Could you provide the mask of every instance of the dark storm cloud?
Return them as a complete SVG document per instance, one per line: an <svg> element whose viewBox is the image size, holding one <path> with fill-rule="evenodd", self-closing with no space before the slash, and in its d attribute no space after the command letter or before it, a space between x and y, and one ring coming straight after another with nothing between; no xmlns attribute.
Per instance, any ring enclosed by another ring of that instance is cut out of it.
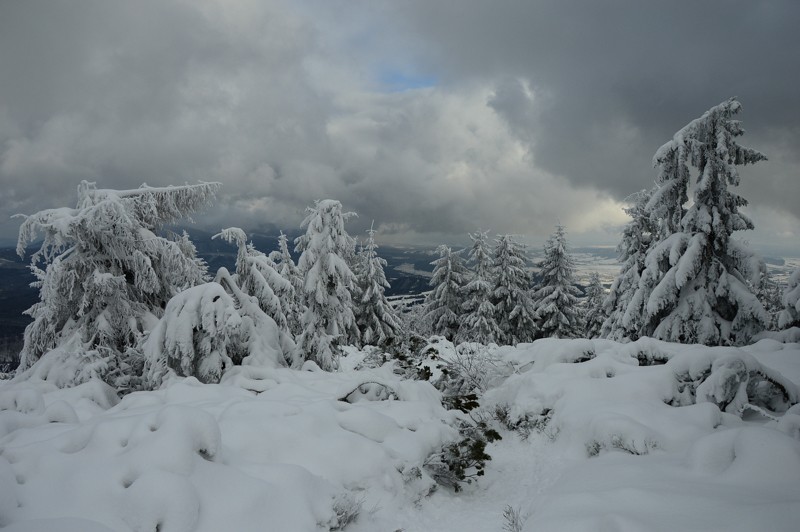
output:
<svg viewBox="0 0 800 532"><path fill-rule="evenodd" d="M532 103L520 93L521 85L501 84L491 105L508 120L510 126L533 143L536 164L577 184L593 184L622 197L649 182L651 153L685 123L713 105L735 95L743 102L745 127L750 131L743 141L783 160L757 172L758 180L773 179L772 187L748 187L754 201L779 204L800 216L800 204L784 198L800 197L796 160L784 160L786 148L796 153L800 147L800 111L795 92L800 78L800 39L795 27L800 17L800 1L759 1L642 2L638 1L516 1L490 2L463 0L449 2L406 2L392 14L403 19L402 32L412 34L427 44L426 52L417 58L446 83L458 84L469 78L499 79L518 76L528 82L539 99ZM532 104L539 109L535 116L525 108Z"/></svg>
<svg viewBox="0 0 800 532"><path fill-rule="evenodd" d="M758 206L779 207L800 217L799 105L795 100L800 52L794 24L800 17L799 2L612 2L451 0L388 2L249 0L27 2L0 3L0 238L13 236L18 223L6 221L9 214L71 204L79 179L95 180L104 187L136 187L143 181L156 185L204 179L223 181L223 194L215 209L197 219L212 228L222 225L298 224L305 206L322 197L335 197L360 215L352 230L360 233L373 219L396 238L465 233L479 227L545 236L558 218L576 231L615 240L614 230L624 219L614 201L652 183L651 157L656 148L688 121L733 94L744 104L745 144L763 150L771 159L743 172L742 193Z"/></svg>

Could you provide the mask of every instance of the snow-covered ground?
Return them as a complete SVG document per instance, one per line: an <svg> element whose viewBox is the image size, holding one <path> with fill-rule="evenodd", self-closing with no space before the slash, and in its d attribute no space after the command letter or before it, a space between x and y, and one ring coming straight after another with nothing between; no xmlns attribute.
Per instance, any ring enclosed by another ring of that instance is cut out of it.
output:
<svg viewBox="0 0 800 532"><path fill-rule="evenodd" d="M519 512L522 531L798 530L800 519L800 407L796 406L800 381L800 345L766 339L744 349L684 346L645 339L625 345L603 340L547 340L489 351L480 378L485 389L479 407L467 414L442 408L441 395L429 382L400 378L391 362L376 369L356 369L366 354L350 349L339 373L236 366L217 384L202 384L192 378L171 380L159 391L133 393L121 399L103 383L92 381L68 390L37 380L0 382L0 525L11 531L52 530L99 531L111 530L206 531L235 530L315 531L342 528L351 531L491 531L512 525L503 515L507 507ZM487 445L486 474L459 492L436 486L423 465L427 457L458 436L458 421L472 418L496 427L503 439ZM456 355L451 345L441 341L429 351L443 358ZM347 523L350 510L359 510L356 520ZM435 379L438 360L429 360Z"/></svg>

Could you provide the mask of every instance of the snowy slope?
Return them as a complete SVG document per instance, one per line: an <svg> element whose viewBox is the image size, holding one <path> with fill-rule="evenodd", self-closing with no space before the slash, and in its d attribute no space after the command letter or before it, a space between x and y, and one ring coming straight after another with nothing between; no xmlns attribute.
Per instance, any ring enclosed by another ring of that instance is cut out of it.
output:
<svg viewBox="0 0 800 532"><path fill-rule="evenodd" d="M99 381L64 390L37 380L0 383L0 524L11 530L134 530L185 531L252 530L305 531L337 529L346 524L347 531L502 531L506 505L520 512L525 531L796 530L800 519L800 407L794 405L800 380L800 345L765 340L743 349L684 346L644 339L629 345L600 340L546 340L493 350L499 372L471 417L487 419L499 429L504 439L490 444L486 475L457 494L443 487L436 490L421 465L432 452L457 436L455 421L465 415L442 408L440 394L430 383L400 379L390 364L377 369L355 370L364 354L351 349L339 373L236 367L217 385L201 384L194 379L175 379L158 391L132 393L121 400ZM350 509L361 509L355 522L346 523Z"/></svg>

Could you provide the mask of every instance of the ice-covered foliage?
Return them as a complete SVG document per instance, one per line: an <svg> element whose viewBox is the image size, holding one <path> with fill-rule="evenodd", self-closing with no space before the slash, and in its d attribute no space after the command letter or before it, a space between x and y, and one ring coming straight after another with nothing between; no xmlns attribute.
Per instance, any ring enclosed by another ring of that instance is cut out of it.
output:
<svg viewBox="0 0 800 532"><path fill-rule="evenodd" d="M498 339L498 343L514 345L519 343L532 341L536 336L536 326L534 320L534 310L530 292L531 277L525 269L526 261L524 251L524 245L516 241L513 235L499 235L495 240L494 256L492 266L492 275L495 281L491 296L491 300L495 307L497 323L502 334Z"/></svg>
<svg viewBox="0 0 800 532"><path fill-rule="evenodd" d="M606 318L604 310L604 302L606 297L605 290L600 280L598 272L591 272L589 280L589 284L586 289L585 300L585 312L583 317L584 331L583 335L587 338L596 338L601 335L602 327Z"/></svg>
<svg viewBox="0 0 800 532"><path fill-rule="evenodd" d="M771 331L777 330L779 326L779 318L783 309L782 294L782 288L780 284L774 280L766 268L762 272L758 284L751 287L756 296L761 303L768 319L765 324L765 329Z"/></svg>
<svg viewBox="0 0 800 532"><path fill-rule="evenodd" d="M760 152L738 145L735 139L744 133L739 121L732 118L742 107L734 98L714 107L676 133L673 138L656 152L653 163L659 169L658 186L647 207L654 217L662 221L659 240L648 251L637 297L644 303L644 322L640 334L673 341L711 345L742 344L754 334L764 329L768 318L761 304L749 288L757 284L764 268L762 261L732 237L733 232L753 228L752 222L738 210L748 202L728 188L739 184L738 165L753 164L766 158ZM692 201L687 208L690 166L698 170Z"/></svg>
<svg viewBox="0 0 800 532"><path fill-rule="evenodd" d="M492 272L492 261L488 241L488 231L479 231L469 235L473 243L469 253L469 257L472 264L472 274L463 290L464 298L462 306L463 312L456 342L478 342L484 344L496 343L502 335L496 320L496 311L491 299L494 283Z"/></svg>
<svg viewBox="0 0 800 532"><path fill-rule="evenodd" d="M403 328L399 318L385 296L385 289L390 287L383 271L387 261L376 254L377 245L374 240L375 230L370 228L367 241L359 255L361 266L358 279L359 291L359 300L356 306L356 321L359 329L361 340L364 345L384 346L395 342L402 333Z"/></svg>
<svg viewBox="0 0 800 532"><path fill-rule="evenodd" d="M429 370L428 378L444 395L445 402L456 408L459 406L456 401L448 399L458 397L475 400L488 389L510 375L515 370L509 364L496 354L498 346L494 344L486 345L478 343L462 343L457 345L440 336L432 336L420 351Z"/></svg>
<svg viewBox="0 0 800 532"><path fill-rule="evenodd" d="M783 296L782 300L784 307L778 318L778 324L781 329L787 329L793 327L800 327L800 266L790 275Z"/></svg>
<svg viewBox="0 0 800 532"><path fill-rule="evenodd" d="M241 228L226 228L211 238L221 238L237 246L236 273L234 279L243 292L256 298L261 309L283 329L289 331L289 322L284 309L292 306L296 297L292 283L277 271L277 265L265 254L255 249L253 245L246 242L246 234Z"/></svg>
<svg viewBox="0 0 800 532"><path fill-rule="evenodd" d="M653 191L643 190L629 197L632 204L624 210L631 218L623 230L622 238L617 248L619 260L622 265L619 274L612 284L603 304L606 317L602 327L602 337L620 341L627 339L634 340L638 338L642 323L644 302L642 298L644 292L638 292L641 276L645 266L645 258L654 238L657 234L657 226L650 217L650 213L646 208Z"/></svg>
<svg viewBox="0 0 800 532"><path fill-rule="evenodd" d="M328 199L315 202L314 207L308 207L308 214L302 224L306 229L306 233L296 239L296 251L301 254L297 265L304 278L302 294L306 309L301 319L302 332L298 340L298 347L302 358L316 362L322 369L333 370L338 366L339 346L358 342L358 330L355 320L352 294L356 287L356 279L346 259L354 252L355 242L344 228L345 221L356 214L343 212L340 202Z"/></svg>
<svg viewBox="0 0 800 532"><path fill-rule="evenodd" d="M275 263L278 273L285 279L289 281L293 289L292 297L282 302L283 311L289 325L289 329L295 336L299 336L301 329L301 321L305 308L302 297L303 291L303 278L290 253L288 247L288 237L281 231L278 241L278 250L271 252L269 256L271 260Z"/></svg>
<svg viewBox="0 0 800 532"><path fill-rule="evenodd" d="M167 305L164 315L150 334L143 347L147 384L153 388L159 387L168 375L191 376L205 383L218 383L224 371L234 365L245 364L273 367L291 364L294 347L290 337L246 294L241 291L225 269L221 268L215 281L188 289L172 298Z"/></svg>
<svg viewBox="0 0 800 532"><path fill-rule="evenodd" d="M162 226L192 213L211 201L220 184L214 183L158 188L143 186L139 189L119 191L97 189L94 183L84 181L79 185L77 207L50 209L26 216L20 228L17 251L22 256L28 244L43 238L40 248L31 258L31 267L35 275L40 301L26 312L35 320L26 328L24 345L20 359L20 371L26 370L48 351L62 344L68 347L75 357L93 359L105 367L99 373L123 388L132 371L125 355L161 315L168 301L178 292L205 281L206 268L185 235L174 240L161 237L157 233Z"/></svg>
<svg viewBox="0 0 800 532"><path fill-rule="evenodd" d="M434 267L433 274L429 284L434 288L426 298L426 310L425 319L429 321L433 333L444 336L452 341L458 332L461 317L463 310L463 290L466 283L468 273L458 252L453 252L451 248L445 245L441 245L436 249L440 257L431 263Z"/></svg>
<svg viewBox="0 0 800 532"><path fill-rule="evenodd" d="M578 336L581 331L580 317L577 306L577 296L579 289L575 286L574 277L575 268L574 261L568 251L564 226L559 224L544 246L544 260L539 264L541 281L533 295L533 300L538 337L570 338Z"/></svg>

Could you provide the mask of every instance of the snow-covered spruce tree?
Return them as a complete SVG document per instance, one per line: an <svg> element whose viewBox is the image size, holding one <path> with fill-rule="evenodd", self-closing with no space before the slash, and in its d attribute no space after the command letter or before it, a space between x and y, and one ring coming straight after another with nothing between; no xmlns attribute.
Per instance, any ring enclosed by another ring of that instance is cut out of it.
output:
<svg viewBox="0 0 800 532"><path fill-rule="evenodd" d="M120 191L97 189L94 183L84 181L79 185L77 207L45 210L26 217L20 228L17 251L23 257L26 245L43 236L41 248L32 256L31 267L37 278L40 300L26 312L35 320L26 328L24 345L20 358L20 370L26 370L48 351L61 344L68 344L73 357L99 368L97 375L120 387L135 369L129 367L125 354L156 321L162 314L167 303L174 295L205 280L206 269L185 236L176 241L158 236L156 232L163 226L188 215L210 202L220 185L215 183L156 188L144 185L138 189Z"/></svg>
<svg viewBox="0 0 800 532"><path fill-rule="evenodd" d="M747 285L756 286L764 268L763 262L731 236L734 231L754 228L752 222L738 210L748 202L727 187L740 184L737 166L765 160L765 156L757 151L737 145L735 139L744 133L739 121L732 119L742 106L733 98L714 107L684 127L656 152L653 164L659 169L658 188L647 206L653 216L666 221L657 242L649 250L640 282L641 300L645 302L645 321L640 334L670 341L711 345L743 344L754 334L764 329L768 318L761 304ZM689 164L698 170L692 205L685 207L690 171Z"/></svg>
<svg viewBox="0 0 800 532"><path fill-rule="evenodd" d="M479 231L469 235L472 241L469 257L473 267L473 274L463 290L463 298L461 322L456 339L456 343L469 342L477 342L486 345L490 343L497 343L501 333L495 317L496 310L491 300L494 283L492 272L492 261L488 241L488 231Z"/></svg>
<svg viewBox="0 0 800 532"><path fill-rule="evenodd" d="M780 284L774 280L766 269L763 272L758 285L752 289L764 308L768 319L766 330L779 330L779 317L784 308L782 290Z"/></svg>
<svg viewBox="0 0 800 532"><path fill-rule="evenodd" d="M356 322L360 332L361 340L364 345L386 346L393 343L402 333L403 328L400 319L389 303L385 295L385 289L391 287L386 279L384 269L387 261L377 255L374 237L376 231L371 227L368 231L368 238L359 255L361 265L358 276L359 294L359 300L356 306Z"/></svg>
<svg viewBox="0 0 800 532"><path fill-rule="evenodd" d="M782 300L784 307L778 318L778 325L780 329L787 329L791 327L800 327L800 267L798 267L789 278Z"/></svg>
<svg viewBox="0 0 800 532"><path fill-rule="evenodd" d="M306 308L302 318L302 332L298 340L298 348L303 359L315 361L323 370L335 370L338 366L339 351L337 345L358 342L358 331L355 321L352 296L356 283L355 276L344 257L351 253L355 245L354 239L345 231L344 224L355 213L343 213L341 203L328 199L315 202L315 207L309 207L307 216L301 226L306 228L306 233L296 239L296 251L301 253L298 263L298 267L304 278L302 293Z"/></svg>
<svg viewBox="0 0 800 532"><path fill-rule="evenodd" d="M541 281L533 296L536 323L538 330L538 337L573 338L579 335L581 331L580 317L577 306L577 297L578 289L574 284L574 275L575 269L574 262L568 251L564 226L559 224L544 246L544 259L539 265L540 269Z"/></svg>
<svg viewBox="0 0 800 532"><path fill-rule="evenodd" d="M157 389L169 374L194 377L205 383L218 383L224 371L234 365L247 364L269 367L296 365L293 355L295 347L289 335L278 327L277 323L262 310L257 300L239 288L239 282L224 268L220 268L214 281L190 288L174 296L167 304L164 315L153 329L142 347L145 359L145 380L148 387Z"/></svg>
<svg viewBox="0 0 800 532"><path fill-rule="evenodd" d="M531 279L529 273L525 269L525 262L524 245L516 241L513 235L506 234L496 237L492 267L492 276L494 280L494 285L491 296L491 301L495 308L496 321L501 333L498 339L498 343L510 345L533 341L536 337L536 326L534 318L534 309L530 294Z"/></svg>
<svg viewBox="0 0 800 532"><path fill-rule="evenodd" d="M271 252L269 256L276 265L278 273L285 279L290 282L293 289L293 296L291 300L284 301L283 310L289 325L289 329L296 338L301 332L301 321L305 308L302 300L303 286L303 278L298 268L294 262L288 248L288 237L281 231L278 241L279 246L278 250Z"/></svg>
<svg viewBox="0 0 800 532"><path fill-rule="evenodd" d="M583 318L584 330L584 336L587 338L598 338L601 333L602 327L606 317L604 311L605 290L600 280L598 272L591 272L588 285L585 294L585 313Z"/></svg>
<svg viewBox="0 0 800 532"><path fill-rule="evenodd" d="M295 298L293 285L277 271L277 265L265 254L255 249L252 244L248 244L246 234L242 229L234 227L225 229L211 238L221 238L237 246L236 272L234 279L243 292L255 297L261 309L276 322L279 327L285 330L289 330L288 320L283 309L290 306Z"/></svg>
<svg viewBox="0 0 800 532"><path fill-rule="evenodd" d="M433 275L429 284L434 288L427 297L425 319L429 320L433 333L441 335L452 341L458 332L463 302L463 288L466 281L467 271L459 254L446 245L441 245L436 249L440 257L431 263L434 267Z"/></svg>
<svg viewBox="0 0 800 532"><path fill-rule="evenodd" d="M622 265L620 271L603 303L603 309L606 317L601 329L601 337L618 341L629 340L636 340L642 327L645 301L641 297L644 292L639 292L639 298L634 301L634 297L639 288L641 275L645 267L645 258L654 238L658 236L658 226L652 221L647 206L654 191L643 190L629 197L633 204L624 210L631 218L623 230L622 238L617 248L619 260Z"/></svg>

